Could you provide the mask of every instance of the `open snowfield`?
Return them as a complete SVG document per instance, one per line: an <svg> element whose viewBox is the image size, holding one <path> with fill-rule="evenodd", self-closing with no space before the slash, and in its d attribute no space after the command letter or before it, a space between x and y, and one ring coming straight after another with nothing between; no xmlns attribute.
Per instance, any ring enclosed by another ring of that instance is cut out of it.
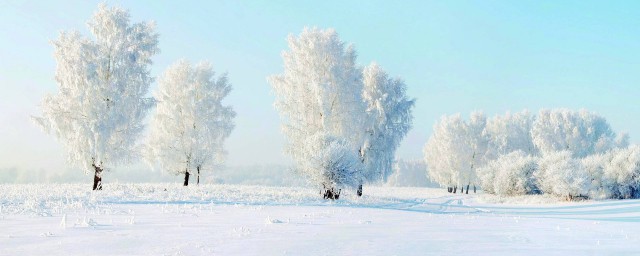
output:
<svg viewBox="0 0 640 256"><path fill-rule="evenodd" d="M487 195L452 195L441 189L415 188L379 188L365 187L365 196L358 198L352 193L345 192L339 201L324 201L319 193L313 189L226 185L209 185L185 188L175 184L105 184L104 191L92 192L87 184L41 185L0 185L0 255L496 255L627 255L640 254L640 200L574 202L568 203L545 197L526 197L503 199Z"/></svg>

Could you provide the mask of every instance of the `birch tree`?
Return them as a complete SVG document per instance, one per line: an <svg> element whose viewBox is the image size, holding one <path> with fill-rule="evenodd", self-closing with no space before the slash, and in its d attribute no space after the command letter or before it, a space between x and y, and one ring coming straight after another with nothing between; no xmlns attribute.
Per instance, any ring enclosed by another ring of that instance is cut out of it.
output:
<svg viewBox="0 0 640 256"><path fill-rule="evenodd" d="M68 162L74 166L82 168L87 172L94 171L94 190L102 189L102 173L115 166L131 161L136 155L136 142L143 129L143 120L148 111L153 105L153 100L147 97L148 88L153 79L150 74L151 57L158 53L158 35L155 31L155 23L131 23L129 11L116 7L108 7L102 4L87 24L93 38L84 37L77 31L61 32L58 38L52 42L56 64L55 78L59 92L45 96L42 105L42 116L33 118L46 132L54 135L64 146L68 154Z"/></svg>
<svg viewBox="0 0 640 256"><path fill-rule="evenodd" d="M362 99L362 85L361 70L355 65L356 53L353 47L344 43L333 29L324 30L313 28L305 28L299 36L288 36L289 51L283 52L284 70L282 74L272 76L268 79L276 95L275 107L280 113L283 122L282 129L287 139L285 153L291 156L300 170L315 183L329 191L337 192L342 187L350 187L361 182L353 179L360 179L361 175L354 175L346 180L331 178L337 176L334 169L328 170L326 162L309 169L310 157L318 152L310 151L318 148L304 146L315 141L340 141L340 143L321 143L325 146L338 145L342 148L346 147L357 155L364 139L365 105ZM351 172L362 172L361 165L353 166ZM326 179L319 179L317 173L325 173ZM321 151L331 151L329 148Z"/></svg>
<svg viewBox="0 0 640 256"><path fill-rule="evenodd" d="M433 133L426 144L424 149L425 161L429 167L427 172L431 178L443 186L447 186L449 191L456 193L459 185L461 189L466 185L468 194L470 184L476 185L478 181L477 179L476 170L484 165L487 145L487 139L483 132L486 122L486 117L480 112L473 112L469 121L465 121L459 113L451 116L443 116L438 123L434 124Z"/></svg>
<svg viewBox="0 0 640 256"><path fill-rule="evenodd" d="M393 167L396 151L402 140L410 130L413 118L412 114L412 110L415 100L408 98L406 94L406 84L400 79L390 79L388 75L378 64L374 63L363 69L363 98L367 105L367 115L368 119L364 144L361 151L362 156L366 171L366 179L370 182L374 182L379 181L386 182L387 177L393 172Z"/></svg>
<svg viewBox="0 0 640 256"><path fill-rule="evenodd" d="M222 163L225 153L223 145L225 140L231 133L234 127L233 120L235 113L231 107L222 104L222 100L228 95L232 88L229 83L226 74L216 78L211 64L207 62L202 62L194 66L185 60L180 60L165 71L159 80L159 89L154 95L158 102L156 111L151 124L151 134L148 144L151 160L160 164L164 170L177 175L184 174L184 187L189 184L189 176L193 173L197 175L197 183L199 184L201 171L214 169Z"/></svg>

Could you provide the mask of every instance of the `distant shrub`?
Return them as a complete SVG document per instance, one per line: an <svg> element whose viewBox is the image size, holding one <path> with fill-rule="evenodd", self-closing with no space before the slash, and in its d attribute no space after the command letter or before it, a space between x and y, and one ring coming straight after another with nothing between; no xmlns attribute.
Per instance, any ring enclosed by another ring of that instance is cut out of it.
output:
<svg viewBox="0 0 640 256"><path fill-rule="evenodd" d="M610 152L601 158L602 170L601 187L602 193L606 198L619 199L640 198L640 147L636 145L623 149L617 149Z"/></svg>
<svg viewBox="0 0 640 256"><path fill-rule="evenodd" d="M546 194L552 194L560 197L564 197L570 200L576 198L588 198L591 185L591 179L587 171L582 165L580 161L572 157L572 153L568 151L561 151L557 152L550 152L543 155L538 162L539 169L534 175L542 192Z"/></svg>
<svg viewBox="0 0 640 256"><path fill-rule="evenodd" d="M537 170L538 166L534 157L528 156L522 151L517 151L501 156L495 160L488 163L485 167L478 169L478 174L482 187L485 192L501 195L515 196L516 195L535 194L540 193L532 174Z"/></svg>

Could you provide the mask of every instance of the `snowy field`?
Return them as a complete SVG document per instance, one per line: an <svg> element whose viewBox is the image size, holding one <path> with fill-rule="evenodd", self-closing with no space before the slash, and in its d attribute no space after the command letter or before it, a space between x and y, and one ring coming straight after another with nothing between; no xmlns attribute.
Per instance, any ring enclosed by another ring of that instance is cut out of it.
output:
<svg viewBox="0 0 640 256"><path fill-rule="evenodd" d="M304 188L216 185L184 188L176 184L105 184L104 191L92 192L87 184L41 185L0 185L0 255L496 255L627 255L640 253L640 200L564 202L549 197L535 196L504 199L488 195L452 195L441 189L413 188L365 187L365 196L359 198L345 191L339 201L324 201L318 191Z"/></svg>

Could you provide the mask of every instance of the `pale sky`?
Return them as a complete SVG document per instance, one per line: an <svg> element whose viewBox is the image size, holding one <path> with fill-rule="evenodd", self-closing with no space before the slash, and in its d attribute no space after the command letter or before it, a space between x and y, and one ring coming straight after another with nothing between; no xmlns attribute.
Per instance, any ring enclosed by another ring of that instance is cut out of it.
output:
<svg viewBox="0 0 640 256"><path fill-rule="evenodd" d="M398 157L407 159L422 158L422 148L430 135L432 126L441 115L461 112L466 115L473 110L484 110L489 116L527 108L535 113L541 108L564 107L574 109L586 108L607 118L614 130L629 132L633 143L638 142L640 128L638 99L640 95L640 1L227 1L105 1L110 5L117 5L129 10L134 22L155 20L160 37L160 53L155 57L151 72L157 76L176 60L186 58L192 61L210 60L218 73L227 72L234 89L226 101L237 111L236 127L226 144L229 165L286 164L289 159L282 154L283 136L280 131L280 119L273 107L274 96L266 79L269 75L283 72L281 52L286 49L286 35L300 33L304 26L336 29L343 40L354 44L359 56L358 63L364 66L375 60L390 74L405 79L409 96L417 99L414 111L414 127L398 150ZM21 170L47 170L68 169L62 146L30 122L30 115L38 115L40 102L45 94L55 92L53 49L49 41L56 38L59 31L77 29L87 35L86 23L101 1L25 1L3 0L0 4L0 134L0 171L14 168Z"/></svg>

